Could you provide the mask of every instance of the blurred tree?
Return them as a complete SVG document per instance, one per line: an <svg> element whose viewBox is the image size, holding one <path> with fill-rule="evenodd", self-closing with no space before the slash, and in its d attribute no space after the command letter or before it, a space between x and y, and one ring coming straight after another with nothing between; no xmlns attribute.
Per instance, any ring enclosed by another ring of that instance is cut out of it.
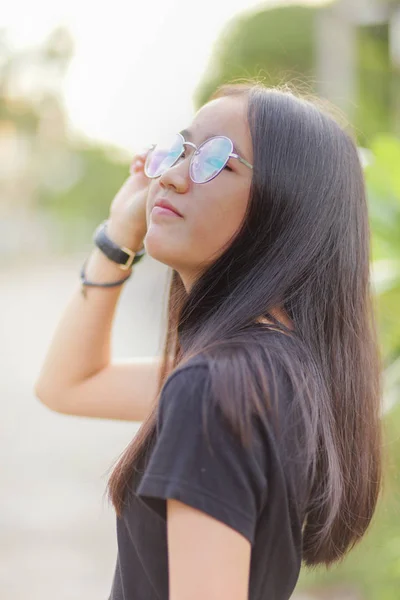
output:
<svg viewBox="0 0 400 600"><path fill-rule="evenodd" d="M390 60L389 45L389 29L387 23L362 26L357 29L358 50L357 63L358 79L357 100L354 115L354 124L358 131L359 144L370 147L370 141L377 133L395 131L396 127L392 103L392 83L396 75Z"/></svg>
<svg viewBox="0 0 400 600"><path fill-rule="evenodd" d="M23 134L35 134L41 117L40 108L48 96L57 97L60 105L63 101L60 86L73 54L73 40L68 30L63 27L57 27L49 36L42 45L35 49L31 48L15 51L8 42L6 29L0 30L0 121L11 120ZM26 77L35 67L35 77ZM39 76L41 70L43 77Z"/></svg>
<svg viewBox="0 0 400 600"><path fill-rule="evenodd" d="M71 174L71 184L60 190L55 190L50 180L49 184L43 176L38 192L39 202L42 209L60 218L65 228L69 228L69 233L73 232L77 219L85 220L92 229L99 221L108 217L109 209L112 199L124 181L129 175L128 164L117 159L117 149L110 146L92 144L79 148L70 147L71 156L75 159L66 166L67 174Z"/></svg>
<svg viewBox="0 0 400 600"><path fill-rule="evenodd" d="M267 85L274 85L290 81L301 91L317 93L316 74L316 38L317 16L325 7L289 5L247 12L229 22L216 42L207 68L194 94L194 103L197 108L204 104L215 89L222 83L235 80L239 81L249 78L262 79ZM395 130L397 123L394 112L392 89L397 76L395 67L390 61L388 23L356 27L357 37L357 94L353 125L357 132L359 144L368 146L371 138L379 132L389 132Z"/></svg>
<svg viewBox="0 0 400 600"><path fill-rule="evenodd" d="M310 6L287 6L246 13L229 22L216 42L209 64L194 94L195 105L199 107L205 103L212 92L222 83L236 79L254 77L267 77L267 84L274 85L289 80L298 80L312 85L314 74L313 64L314 60L313 36L314 18L317 8Z"/></svg>
<svg viewBox="0 0 400 600"><path fill-rule="evenodd" d="M19 70L22 59L20 53L13 52L7 39L7 33L3 28L0 32L0 123L8 121L12 121L15 126L29 132L35 131L39 119L37 114L30 106L29 98L20 97L18 98L13 97L11 90L11 82Z"/></svg>
<svg viewBox="0 0 400 600"><path fill-rule="evenodd" d="M368 192L370 219L372 227L372 251L373 255L372 270L376 295L380 332L386 366L386 404L390 405L399 400L400 394L399 386L400 382L400 320L399 316L400 302L400 146L400 139L383 134L376 137L371 145L374 158L373 162L366 168L366 177Z"/></svg>
<svg viewBox="0 0 400 600"><path fill-rule="evenodd" d="M81 248L84 242L91 239L91 232L100 219L106 218L111 200L128 174L128 153L110 145L102 145L68 131L68 119L62 93L62 84L74 51L72 36L64 27L58 27L37 47L16 51L11 47L5 30L0 30L0 129L1 133L0 150L3 157L0 184L1 210L3 219L7 218L9 241L3 239L3 251L15 251L15 239L23 223L32 230L32 237L37 226L37 237L47 234L49 247L63 252Z"/></svg>
<svg viewBox="0 0 400 600"><path fill-rule="evenodd" d="M34 49L28 48L16 51L10 47L5 30L0 31L0 129L3 133L1 140L1 151L5 158L2 165L2 174L0 182L0 190L2 201L0 208L8 215L17 211L22 216L23 210L27 216L37 205L37 192L43 167L52 156L67 148L68 144L66 132L66 111L62 100L61 83L73 52L72 39L68 31L59 26L42 45Z"/></svg>

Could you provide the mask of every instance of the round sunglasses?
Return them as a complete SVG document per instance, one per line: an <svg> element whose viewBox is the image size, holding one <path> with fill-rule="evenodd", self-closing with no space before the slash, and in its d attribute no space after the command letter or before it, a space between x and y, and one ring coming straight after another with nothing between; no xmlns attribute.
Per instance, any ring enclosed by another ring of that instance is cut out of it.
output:
<svg viewBox="0 0 400 600"><path fill-rule="evenodd" d="M225 136L215 136L205 141L198 147L194 144L186 141L181 133L177 133L173 138L170 144L155 144L151 146L147 155L144 167L144 172L147 177L152 178L160 177L164 172L175 164L185 151L185 145L191 145L195 150L190 159L189 170L190 177L193 182L201 184L210 181L218 175L224 168L231 157L237 159L253 170L253 165L252 165L233 151L234 146L232 140Z"/></svg>

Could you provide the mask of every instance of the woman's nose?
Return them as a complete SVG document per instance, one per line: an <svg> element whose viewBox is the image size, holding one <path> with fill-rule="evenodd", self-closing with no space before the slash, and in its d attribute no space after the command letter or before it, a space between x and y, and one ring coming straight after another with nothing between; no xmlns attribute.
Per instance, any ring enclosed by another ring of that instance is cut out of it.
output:
<svg viewBox="0 0 400 600"><path fill-rule="evenodd" d="M176 164L169 168L161 175L159 179L159 183L161 186L166 188L173 187L179 192L182 193L186 192L190 186L191 181L189 173L189 160L182 159Z"/></svg>

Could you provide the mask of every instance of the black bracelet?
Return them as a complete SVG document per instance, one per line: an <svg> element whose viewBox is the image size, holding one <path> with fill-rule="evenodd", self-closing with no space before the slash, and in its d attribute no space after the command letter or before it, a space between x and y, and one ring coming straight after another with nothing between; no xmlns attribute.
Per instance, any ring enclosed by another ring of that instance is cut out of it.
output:
<svg viewBox="0 0 400 600"><path fill-rule="evenodd" d="M106 283L98 283L92 282L87 280L85 274L85 269L88 259L87 257L81 269L80 275L82 284L81 292L84 297L86 297L86 293L85 286L100 287L104 287L106 288L119 286L129 279L132 273L132 272L125 278L114 282Z"/></svg>

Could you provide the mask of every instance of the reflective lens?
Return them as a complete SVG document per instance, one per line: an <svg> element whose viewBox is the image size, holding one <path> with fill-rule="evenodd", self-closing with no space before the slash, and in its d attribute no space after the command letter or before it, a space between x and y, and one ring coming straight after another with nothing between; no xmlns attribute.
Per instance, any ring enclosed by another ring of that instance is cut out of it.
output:
<svg viewBox="0 0 400 600"><path fill-rule="evenodd" d="M190 176L193 182L198 183L204 183L211 180L223 169L227 162L232 151L232 144L230 140L222 136L217 136L205 142L192 154L190 164ZM175 163L184 151L184 147L181 135L175 135L169 144L157 144L154 149L149 152L146 159L144 170L146 176L153 178L158 177L162 174Z"/></svg>
<svg viewBox="0 0 400 600"><path fill-rule="evenodd" d="M207 141L199 147L198 151L194 153L190 166L190 174L193 181L197 183L204 183L215 177L224 167L227 162L232 149L231 143L229 139L224 137L216 137Z"/></svg>
<svg viewBox="0 0 400 600"><path fill-rule="evenodd" d="M144 170L147 177L158 177L175 163L183 151L184 148L182 142L182 138L178 135L174 135L170 143L164 144L157 144L154 149L149 152L146 159Z"/></svg>

